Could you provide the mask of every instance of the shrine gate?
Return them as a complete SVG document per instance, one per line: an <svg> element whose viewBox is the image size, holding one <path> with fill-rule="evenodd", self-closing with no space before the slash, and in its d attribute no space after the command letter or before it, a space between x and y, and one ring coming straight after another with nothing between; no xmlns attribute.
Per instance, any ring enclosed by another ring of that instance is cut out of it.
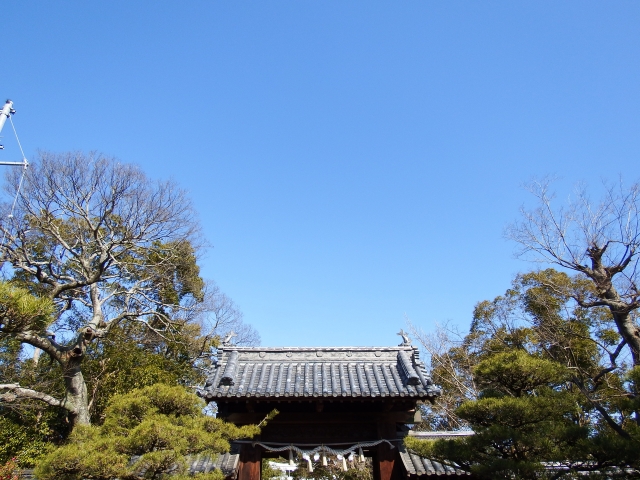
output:
<svg viewBox="0 0 640 480"><path fill-rule="evenodd" d="M393 347L335 347L297 348L241 347L225 344L218 350L218 362L212 369L201 395L206 401L217 403L219 417L236 425L257 424L274 408L281 412L266 424L259 437L239 444L240 452L236 471L238 480L260 480L262 458L305 454L307 460L310 454L335 455L341 453L352 461L355 455L372 457L375 480L398 480L430 473L459 476L465 472L408 454L401 439L408 433L405 425L417 422L417 401L432 401L441 392L432 383L416 348L403 335L404 343ZM347 459L342 462L348 468Z"/></svg>

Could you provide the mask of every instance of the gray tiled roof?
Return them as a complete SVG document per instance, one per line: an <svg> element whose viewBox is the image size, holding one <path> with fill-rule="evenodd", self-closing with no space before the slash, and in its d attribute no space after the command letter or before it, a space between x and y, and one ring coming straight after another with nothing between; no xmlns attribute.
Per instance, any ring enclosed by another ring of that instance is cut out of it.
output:
<svg viewBox="0 0 640 480"><path fill-rule="evenodd" d="M239 461L239 454L224 453L212 456L200 454L187 457L188 474L192 475L220 470L226 478L231 476L237 468ZM20 474L20 478L25 479L36 479L32 469L25 469ZM143 475L147 471L143 469L138 474ZM136 456L131 460L136 460L140 456Z"/></svg>
<svg viewBox="0 0 640 480"><path fill-rule="evenodd" d="M188 462L189 474L194 475L198 473L206 473L215 470L221 470L224 475L227 476L231 475L237 468L239 460L239 454L224 453L213 457L206 455L202 455L192 456L188 458Z"/></svg>
<svg viewBox="0 0 640 480"><path fill-rule="evenodd" d="M400 455L404 466L407 472L408 476L430 476L434 475L439 476L443 475L448 476L465 476L470 475L470 473L455 467L447 465L419 456L412 452L408 452L402 443L400 446Z"/></svg>
<svg viewBox="0 0 640 480"><path fill-rule="evenodd" d="M418 349L409 344L395 347L358 347L274 348L225 346L218 351L218 362L211 370L204 389L200 393L207 401L233 397L273 398L278 397L407 397L419 399L434 398L440 392L432 383L423 364L419 359Z"/></svg>
<svg viewBox="0 0 640 480"><path fill-rule="evenodd" d="M471 430L447 431L419 431L411 430L407 432L409 436L424 440L449 440L467 437L476 434Z"/></svg>

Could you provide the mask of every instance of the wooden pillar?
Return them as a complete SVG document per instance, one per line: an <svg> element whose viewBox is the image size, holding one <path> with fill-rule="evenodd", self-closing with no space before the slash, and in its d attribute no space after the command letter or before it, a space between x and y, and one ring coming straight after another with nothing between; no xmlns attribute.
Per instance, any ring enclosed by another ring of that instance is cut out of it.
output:
<svg viewBox="0 0 640 480"><path fill-rule="evenodd" d="M396 459L400 460L397 446L393 447L386 442L378 444L376 455L373 460L373 468L374 480L395 480L400 478L399 471L399 465ZM391 440L396 438L396 425L394 421L380 419L377 426L379 438Z"/></svg>
<svg viewBox="0 0 640 480"><path fill-rule="evenodd" d="M260 480L261 476L261 448L257 446L253 446L250 444L243 444L241 448L239 461L238 474L237 480Z"/></svg>
<svg viewBox="0 0 640 480"><path fill-rule="evenodd" d="M376 458L374 458L374 480L393 480L397 477L394 474L396 470L396 459L398 452L397 448L392 448L387 442L378 445Z"/></svg>

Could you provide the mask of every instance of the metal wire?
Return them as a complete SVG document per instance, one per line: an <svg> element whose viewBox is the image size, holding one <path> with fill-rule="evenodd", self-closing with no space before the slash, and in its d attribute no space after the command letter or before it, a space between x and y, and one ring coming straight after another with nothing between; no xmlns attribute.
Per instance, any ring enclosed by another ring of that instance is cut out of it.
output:
<svg viewBox="0 0 640 480"><path fill-rule="evenodd" d="M26 173L28 166L28 162L25 155L14 124L11 115L9 115L9 119L21 153L23 162L23 170L15 196L13 200L11 209L9 214L7 218L12 220L15 207L17 202ZM6 237L6 232L8 231L4 227L2 241L0 245L4 248Z"/></svg>
<svg viewBox="0 0 640 480"><path fill-rule="evenodd" d="M22 159L26 167L28 164L27 160L16 130L12 119L12 116L10 114L9 119L15 136L20 150L22 155Z"/></svg>
<svg viewBox="0 0 640 480"><path fill-rule="evenodd" d="M13 202L10 214L9 213L9 218L13 218L13 214L18 197L20 193L21 189L26 173L27 169L27 167L26 163L23 167L23 169L18 188L15 196Z"/></svg>

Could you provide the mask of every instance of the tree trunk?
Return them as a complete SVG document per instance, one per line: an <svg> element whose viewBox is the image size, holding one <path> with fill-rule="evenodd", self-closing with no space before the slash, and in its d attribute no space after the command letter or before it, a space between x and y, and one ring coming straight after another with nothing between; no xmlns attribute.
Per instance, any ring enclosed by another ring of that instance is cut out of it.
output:
<svg viewBox="0 0 640 480"><path fill-rule="evenodd" d="M90 425L90 418L88 404L88 396L86 384L80 368L83 356L71 356L63 367L64 368L65 398L65 403L69 406L70 416L70 420L72 427L79 425Z"/></svg>
<svg viewBox="0 0 640 480"><path fill-rule="evenodd" d="M611 312L617 327L620 334L626 342L631 352L634 366L640 365L640 329L634 324L633 320L628 312L617 312L612 310Z"/></svg>
<svg viewBox="0 0 640 480"><path fill-rule="evenodd" d="M606 268L602 263L602 256L606 248L598 249L594 247L587 252L592 262L592 267L591 272L587 272L587 276L593 281L597 292L596 296L608 302L607 305L616 325L618 332L626 342L631 352L634 366L640 365L640 329L635 324L630 312L638 308L637 302L632 300L628 302L622 299L614 284L614 277L617 271Z"/></svg>

